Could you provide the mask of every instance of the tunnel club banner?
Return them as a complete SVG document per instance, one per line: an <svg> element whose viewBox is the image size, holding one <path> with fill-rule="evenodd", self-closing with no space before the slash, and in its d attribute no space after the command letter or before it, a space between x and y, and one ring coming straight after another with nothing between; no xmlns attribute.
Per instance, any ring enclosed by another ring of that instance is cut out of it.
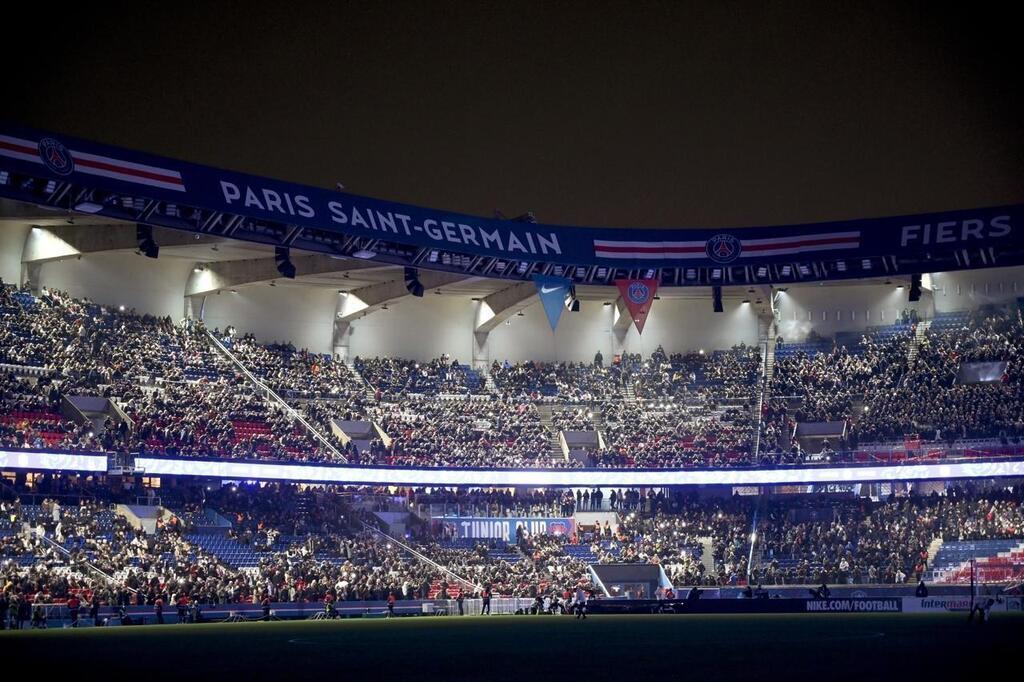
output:
<svg viewBox="0 0 1024 682"><path fill-rule="evenodd" d="M463 539L494 539L515 543L517 528L522 528L529 536L546 535L571 536L575 531L575 521L571 518L531 518L455 517L433 517L432 526L435 532L447 531L450 536Z"/></svg>
<svg viewBox="0 0 1024 682"><path fill-rule="evenodd" d="M553 332L555 330L565 307L565 300L573 283L568 278L540 275L535 275L534 280L540 300L543 306Z"/></svg>
<svg viewBox="0 0 1024 682"><path fill-rule="evenodd" d="M631 280L619 279L615 282L625 303L638 332L642 334L644 326L658 288L658 281L654 279Z"/></svg>
<svg viewBox="0 0 1024 682"><path fill-rule="evenodd" d="M751 265L842 257L853 259L885 256L924 258L935 250L995 247L1006 252L1024 248L1024 205L809 224L706 229L619 229L536 224L490 219L407 205L208 167L12 125L0 125L0 169L46 179L69 180L84 188L159 201L263 221L379 239L423 247L447 248L461 253L529 261L541 261L629 268L648 268L682 266ZM25 189L6 181L0 182L0 196L24 200ZM146 223L191 230L184 220L172 225L160 211L147 216ZM121 218L100 201L87 212Z"/></svg>

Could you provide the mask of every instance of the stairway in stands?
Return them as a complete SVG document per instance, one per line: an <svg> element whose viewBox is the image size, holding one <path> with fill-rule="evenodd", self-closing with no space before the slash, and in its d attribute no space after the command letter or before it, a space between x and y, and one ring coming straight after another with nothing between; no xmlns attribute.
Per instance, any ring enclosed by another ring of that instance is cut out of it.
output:
<svg viewBox="0 0 1024 682"><path fill-rule="evenodd" d="M555 426L553 420L553 407L549 404L537 404L538 419L549 435L550 451L550 455L553 460L565 461L565 456L562 449L559 437L560 432Z"/></svg>
<svg viewBox="0 0 1024 682"><path fill-rule="evenodd" d="M484 386L487 393L495 394L500 392L498 387L489 371L489 365L485 364L479 369L477 371L484 381Z"/></svg>
<svg viewBox="0 0 1024 682"><path fill-rule="evenodd" d="M915 333L908 346L908 367L912 368L915 364L919 349L931 325L931 320L922 320L917 323Z"/></svg>
<svg viewBox="0 0 1024 682"><path fill-rule="evenodd" d="M772 333L768 333L762 341L762 347L764 351L764 356L762 360L762 376L759 385L758 397L754 404L752 419L755 425L755 443L754 452L755 456L760 456L760 443L762 430L763 408L766 396L771 387L774 371L776 342L776 338Z"/></svg>
<svg viewBox="0 0 1024 682"><path fill-rule="evenodd" d="M627 407L633 407L637 405L637 400L634 385L632 379L625 379L624 381L623 404Z"/></svg>
<svg viewBox="0 0 1024 682"><path fill-rule="evenodd" d="M705 575L715 575L714 554L714 546L711 536L698 538L702 550L701 561L705 569Z"/></svg>
<svg viewBox="0 0 1024 682"><path fill-rule="evenodd" d="M345 363L349 370L359 381L363 386L363 397L366 399L371 401L375 399L376 395L376 391L362 375L350 360L346 358Z"/></svg>
<svg viewBox="0 0 1024 682"><path fill-rule="evenodd" d="M347 458L335 447L333 434L324 434L315 426L304 418L301 414L256 377L210 330L206 330L206 334L211 345L234 366L241 371L251 385L255 387L268 403L274 403L280 407L283 412L291 418L293 424L298 423L322 448L330 453L333 461L341 463L348 463Z"/></svg>
<svg viewBox="0 0 1024 682"><path fill-rule="evenodd" d="M936 556L943 545L943 540L940 536L936 536L929 545L927 553L927 565L929 568L933 567Z"/></svg>

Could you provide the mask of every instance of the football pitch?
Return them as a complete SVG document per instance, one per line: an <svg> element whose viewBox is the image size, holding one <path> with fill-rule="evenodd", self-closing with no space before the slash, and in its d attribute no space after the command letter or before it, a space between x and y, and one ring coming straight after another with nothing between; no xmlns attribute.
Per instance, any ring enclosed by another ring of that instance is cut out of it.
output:
<svg viewBox="0 0 1024 682"><path fill-rule="evenodd" d="M54 671L88 670L104 677L231 679L327 676L366 676L371 679L448 680L456 679L511 680L563 677L574 679L647 681L646 675L670 676L662 679L857 679L948 679L965 675L976 680L1018 666L1024 640L1024 614L995 612L988 624L966 623L966 614L750 615L592 616L585 621L553 616L423 617L318 621L227 623L0 632L0 652Z"/></svg>

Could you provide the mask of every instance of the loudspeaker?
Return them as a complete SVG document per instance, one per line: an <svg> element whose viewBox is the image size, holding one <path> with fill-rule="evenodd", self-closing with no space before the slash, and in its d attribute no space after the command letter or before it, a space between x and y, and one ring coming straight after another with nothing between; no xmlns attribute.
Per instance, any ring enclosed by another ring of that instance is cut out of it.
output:
<svg viewBox="0 0 1024 682"><path fill-rule="evenodd" d="M418 269L413 267L404 267L404 273L405 285L410 294L417 297L422 297L424 294L424 287L418 278Z"/></svg>
<svg viewBox="0 0 1024 682"><path fill-rule="evenodd" d="M723 304L722 299L722 290L720 286L713 286L713 309L715 313L720 313L724 312Z"/></svg>
<svg viewBox="0 0 1024 682"><path fill-rule="evenodd" d="M275 259L278 271L284 278L294 279L296 275L296 269L294 265L290 260L290 249L286 247L275 247Z"/></svg>
<svg viewBox="0 0 1024 682"><path fill-rule="evenodd" d="M571 312L579 312L580 308L580 303L576 296L575 286L571 285L567 293L564 303L567 310Z"/></svg>
<svg viewBox="0 0 1024 682"><path fill-rule="evenodd" d="M143 224L137 224L137 241L139 250L147 257L155 259L158 258L159 250L159 246L155 241L153 237L153 231L151 226Z"/></svg>
<svg viewBox="0 0 1024 682"><path fill-rule="evenodd" d="M914 274L911 278L911 282L909 290L909 302L916 302L920 300L922 289L922 278L921 274Z"/></svg>

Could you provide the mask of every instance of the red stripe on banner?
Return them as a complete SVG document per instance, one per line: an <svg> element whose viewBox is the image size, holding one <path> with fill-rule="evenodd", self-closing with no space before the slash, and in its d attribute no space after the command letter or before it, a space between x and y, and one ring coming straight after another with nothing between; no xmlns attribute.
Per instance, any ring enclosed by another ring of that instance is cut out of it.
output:
<svg viewBox="0 0 1024 682"><path fill-rule="evenodd" d="M38 154L38 147L35 147L8 142L0 141L0 149L6 149L18 152L32 154Z"/></svg>
<svg viewBox="0 0 1024 682"><path fill-rule="evenodd" d="M174 184L182 185L182 181L178 177L166 175L130 168L93 160L74 158L75 165L90 168L109 171L132 176Z"/></svg>
<svg viewBox="0 0 1024 682"><path fill-rule="evenodd" d="M683 247L643 246L595 246L595 252L618 253L701 253L705 251L705 246Z"/></svg>
<svg viewBox="0 0 1024 682"><path fill-rule="evenodd" d="M816 246L847 243L855 247L859 245L859 238L853 237L831 237L833 238L803 239L799 241L792 241L780 240L775 242L752 245L743 244L742 248L744 252L751 251L776 250L786 248L790 248L795 249L807 246Z"/></svg>

